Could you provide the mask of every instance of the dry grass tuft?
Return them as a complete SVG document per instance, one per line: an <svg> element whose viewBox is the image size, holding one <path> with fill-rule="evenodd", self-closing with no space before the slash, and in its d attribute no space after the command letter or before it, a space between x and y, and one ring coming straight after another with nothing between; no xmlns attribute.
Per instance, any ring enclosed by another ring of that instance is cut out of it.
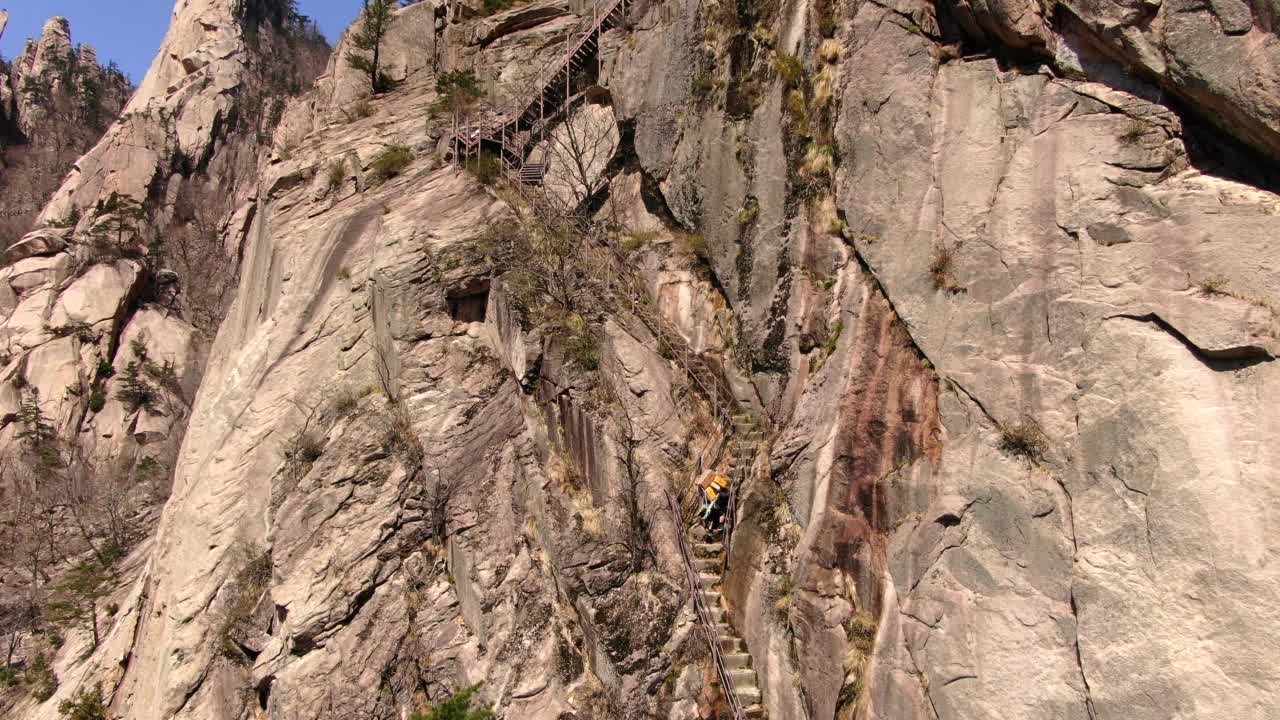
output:
<svg viewBox="0 0 1280 720"><path fill-rule="evenodd" d="M864 686L864 677L867 663L874 650L874 642L877 629L874 619L864 610L859 610L845 622L844 627L848 644L846 653L843 661L844 679L837 702L837 708L843 708L855 703Z"/></svg>
<svg viewBox="0 0 1280 720"><path fill-rule="evenodd" d="M604 536L604 509L594 505L590 492L584 489L576 489L569 495L576 515L581 519L583 532L592 538L599 539Z"/></svg>
<svg viewBox="0 0 1280 720"><path fill-rule="evenodd" d="M813 106L820 109L827 107L833 97L838 77L837 67L833 65L824 65L816 76L813 87Z"/></svg>
<svg viewBox="0 0 1280 720"><path fill-rule="evenodd" d="M775 57L774 65L779 77L782 79L787 86L795 86L803 79L804 73L804 69L802 61L796 56L785 53L778 53Z"/></svg>
<svg viewBox="0 0 1280 720"><path fill-rule="evenodd" d="M1048 447L1047 439L1036 423L1029 420L1025 420L1017 424L1002 427L999 448L1004 453L1012 457L1022 457L1033 462L1041 460Z"/></svg>
<svg viewBox="0 0 1280 720"><path fill-rule="evenodd" d="M834 168L835 151L833 146L827 145L810 144L806 150L802 168L803 172L813 177L830 175Z"/></svg>
<svg viewBox="0 0 1280 720"><path fill-rule="evenodd" d="M935 248L934 255L929 267L929 272L936 290L943 290L954 293L963 291L963 287L957 282L953 274L954 249L943 242Z"/></svg>
<svg viewBox="0 0 1280 720"><path fill-rule="evenodd" d="M823 40L819 46L818 51L819 57L825 62L831 64L838 62L843 52L843 48L839 41L833 38L828 38Z"/></svg>
<svg viewBox="0 0 1280 720"><path fill-rule="evenodd" d="M424 457L424 450L412 426L407 410L400 403L389 406L383 421L382 447L387 453L399 456L406 466L413 468L421 467Z"/></svg>
<svg viewBox="0 0 1280 720"><path fill-rule="evenodd" d="M705 260L708 258L707 251L707 244L704 236L697 233L689 233L679 232L675 234L676 246L682 252L700 259Z"/></svg>
<svg viewBox="0 0 1280 720"><path fill-rule="evenodd" d="M1118 138L1119 142L1123 145L1128 146L1135 146L1140 144L1147 135L1148 131L1148 126L1141 121L1135 120L1131 120Z"/></svg>
<svg viewBox="0 0 1280 720"><path fill-rule="evenodd" d="M1228 279L1221 275L1214 275L1203 278L1197 283L1197 287L1200 293L1207 297L1211 297L1226 296L1230 295Z"/></svg>

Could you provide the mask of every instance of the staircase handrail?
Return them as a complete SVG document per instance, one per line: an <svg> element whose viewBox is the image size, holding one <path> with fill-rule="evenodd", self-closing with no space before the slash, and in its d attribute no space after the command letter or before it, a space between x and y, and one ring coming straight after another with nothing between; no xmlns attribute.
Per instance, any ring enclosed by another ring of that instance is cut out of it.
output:
<svg viewBox="0 0 1280 720"><path fill-rule="evenodd" d="M508 116L506 121L519 120L533 105L536 97L540 97L544 93L561 70L567 67L576 53L605 22L618 6L629 0L604 0L593 5L593 14L589 24L585 15L578 26L587 25L577 32L576 40L566 48L564 53L544 62L538 73L536 86L533 75L529 76L525 92L516 95L509 101L501 114ZM519 103L521 99L527 100L523 104Z"/></svg>
<svg viewBox="0 0 1280 720"><path fill-rule="evenodd" d="M676 331L666 328L667 322L649 308L652 301L648 293L623 266L615 248L606 244L603 250L584 241L583 248L599 258L609 274L603 278L597 277L597 282L649 329L660 345L664 343L675 362L681 367L691 384L696 386L710 403L714 416L731 429L734 409L741 406L731 393L726 396L706 387L691 366L689 348ZM685 534L690 524L684 509L702 488L696 483L679 498L669 490L665 491L694 607L710 649L714 666L735 720L747 720L720 650L718 632L702 593L702 587ZM736 524L736 480L729 485L729 498L723 542L725 553L722 567L727 567L733 529ZM503 167L510 187L536 212L537 202L527 191L517 176L518 169L505 162ZM679 338L678 344L670 338L671 334Z"/></svg>
<svg viewBox="0 0 1280 720"><path fill-rule="evenodd" d="M706 602L702 595L701 580L694 564L679 506L674 495L667 491L668 502L675 525L677 540L690 589L690 593L699 622L708 643L714 666L726 699L733 714L734 720L746 720L745 713L726 665L719 643L719 634Z"/></svg>
<svg viewBox="0 0 1280 720"><path fill-rule="evenodd" d="M462 128L460 133L465 139L479 130L476 142L465 142L467 147L472 147L484 139L491 139L513 123L518 124L521 119L545 93L562 70L568 75L573 57L608 20L619 6L623 6L631 0L605 0L592 6L593 15L590 24L578 33L574 42L566 48L565 53L545 62L535 78L531 75L525 84L525 88L506 103L504 108L482 122L469 124Z"/></svg>

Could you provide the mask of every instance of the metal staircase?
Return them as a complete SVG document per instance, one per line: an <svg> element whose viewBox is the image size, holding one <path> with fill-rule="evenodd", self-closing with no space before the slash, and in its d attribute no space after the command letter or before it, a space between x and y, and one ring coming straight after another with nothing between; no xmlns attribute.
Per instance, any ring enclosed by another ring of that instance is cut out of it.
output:
<svg viewBox="0 0 1280 720"><path fill-rule="evenodd" d="M525 162L530 151L545 134L547 128L561 116L575 98L574 82L588 67L593 57L597 62L595 77L599 77L600 41L603 33L622 24L632 0L604 0L593 6L591 20L583 19L586 25L568 45L564 54L544 65L535 80L504 110L482 122L454 128L455 160L465 164L467 160L478 155L485 146L496 152L508 170L524 182L540 183L547 169L544 163L529 171Z"/></svg>
<svg viewBox="0 0 1280 720"><path fill-rule="evenodd" d="M723 572L727 569L737 517L737 492L747 484L757 455L766 442L767 428L751 409L738 400L724 375L707 356L692 350L679 332L657 311L649 292L614 246L596 246L584 240L581 261L601 295L644 326L654 337L657 351L675 365L686 378L690 389L703 398L726 439L722 459L732 479L722 536L717 542L706 542L696 521L700 487L692 484L682 498L668 492L669 507L687 577L689 595L708 646L719 683L734 720L746 720L765 717L761 694L745 643L729 624L719 588ZM510 188L529 205L529 212L538 213L532 189L519 183L512 170ZM570 225L571 219L538 214L543 222Z"/></svg>
<svg viewBox="0 0 1280 720"><path fill-rule="evenodd" d="M660 354L671 359L687 378L691 388L705 400L727 437L723 460L731 480L722 537L709 543L696 519L701 489L695 484L680 498L668 493L670 509L686 573L691 601L707 642L720 685L735 720L765 717L762 695L746 644L728 623L720 588L723 572L727 570L737 518L737 492L748 480L758 451L767 438L766 430L751 410L740 403L724 377L703 354L692 351L683 337L657 311L648 292L613 248L603 248L604 260L598 265L604 268L604 277L598 277L610 296L653 334Z"/></svg>
<svg viewBox="0 0 1280 720"><path fill-rule="evenodd" d="M728 622L720 588L731 545L736 509L734 490L746 479L756 447L765 439L749 414L733 415L733 434L727 448L727 461L733 481L729 487L730 497L722 538L710 538L690 517L690 509L696 513L698 488L683 502L668 494L671 511L678 530L678 541L690 588L691 599L710 652L720 685L734 720L743 720L766 717L762 695L746 644Z"/></svg>
<svg viewBox="0 0 1280 720"><path fill-rule="evenodd" d="M604 295L653 334L658 352L683 372L692 391L701 396L727 439L724 460L732 479L722 537L710 543L696 522L699 487L693 486L681 499L668 492L669 505L687 578L689 595L708 646L719 683L734 720L747 720L766 717L762 695L746 644L729 624L720 589L723 571L727 570L737 518L737 491L747 482L757 451L766 438L765 423L737 399L725 374L712 358L692 350L685 339L658 311L649 292L617 249L607 244L600 246L584 241L582 263ZM546 164L526 162L530 151L575 99L574 77L586 69L593 56L599 62L600 39L604 32L622 24L631 0L605 0L594 7L591 20L561 57L542 68L534 85L506 110L484 122L454 129L455 161L464 164L486 147L499 155L511 187L548 226L572 224L572 219L540 212L530 186L541 185L548 169Z"/></svg>

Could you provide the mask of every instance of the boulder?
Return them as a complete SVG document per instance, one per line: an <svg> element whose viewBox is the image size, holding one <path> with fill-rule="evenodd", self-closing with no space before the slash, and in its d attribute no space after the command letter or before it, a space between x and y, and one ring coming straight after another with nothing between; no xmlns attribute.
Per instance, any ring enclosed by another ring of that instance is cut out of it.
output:
<svg viewBox="0 0 1280 720"><path fill-rule="evenodd" d="M140 342L145 346L148 359L159 364L172 363L179 382L186 380L191 374L196 357L196 334L191 326L165 309L152 305L147 305L138 310L129 321L120 337L120 349L115 360L117 376L133 358L132 349L134 342Z"/></svg>
<svg viewBox="0 0 1280 720"><path fill-rule="evenodd" d="M138 445L143 446L161 441L167 437L173 422L173 418L160 412L153 412L142 408L136 415L133 425L132 438Z"/></svg>
<svg viewBox="0 0 1280 720"><path fill-rule="evenodd" d="M33 347L52 337L52 333L48 330L47 322L52 308L58 296L53 288L41 288L31 292L21 299L0 328L0 332L3 336L2 343L9 347L16 345L27 348Z"/></svg>
<svg viewBox="0 0 1280 720"><path fill-rule="evenodd" d="M141 277L140 267L135 261L121 260L113 262L94 265L61 292L49 318L49 327L55 330L82 323L90 325L119 318L127 301L135 292Z"/></svg>
<svg viewBox="0 0 1280 720"><path fill-rule="evenodd" d="M552 19L569 15L563 4L554 0L541 1L520 5L512 9L485 18L474 24L469 44L485 46L505 36L537 25Z"/></svg>
<svg viewBox="0 0 1280 720"><path fill-rule="evenodd" d="M548 138L533 151L529 162L543 162L548 166L543 185L560 203L573 207L593 193L604 176L604 172L616 153L620 140L620 134L612 107L604 103L585 103L573 111L569 125L557 125Z"/></svg>
<svg viewBox="0 0 1280 720"><path fill-rule="evenodd" d="M71 262L70 254L60 253L52 256L40 256L27 258L15 263L7 270L9 287L20 296L35 288L45 286L55 286L66 278Z"/></svg>
<svg viewBox="0 0 1280 720"><path fill-rule="evenodd" d="M28 257L53 255L64 251L67 247L67 241L71 230L45 227L32 231L6 249L6 259L12 263Z"/></svg>

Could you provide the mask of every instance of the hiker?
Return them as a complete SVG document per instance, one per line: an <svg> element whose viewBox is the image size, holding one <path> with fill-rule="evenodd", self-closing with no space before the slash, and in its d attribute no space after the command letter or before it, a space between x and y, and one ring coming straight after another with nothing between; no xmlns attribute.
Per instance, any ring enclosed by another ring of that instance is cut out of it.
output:
<svg viewBox="0 0 1280 720"><path fill-rule="evenodd" d="M713 474L708 481L703 484L702 491L703 504L701 510L701 521L709 536L718 534L722 527L729 500L729 480L725 475Z"/></svg>

